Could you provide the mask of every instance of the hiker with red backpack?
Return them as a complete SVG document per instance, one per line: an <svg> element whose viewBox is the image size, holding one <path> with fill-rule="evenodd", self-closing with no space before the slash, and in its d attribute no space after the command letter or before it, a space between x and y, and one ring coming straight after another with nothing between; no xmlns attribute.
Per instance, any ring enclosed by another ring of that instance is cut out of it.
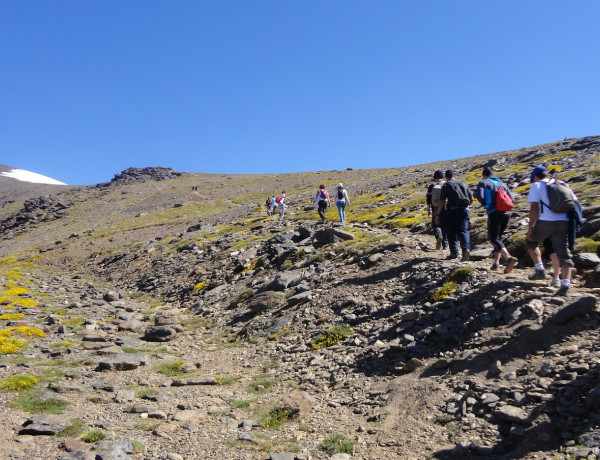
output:
<svg viewBox="0 0 600 460"><path fill-rule="evenodd" d="M492 271L497 271L499 268L500 259L503 258L507 261L504 273L509 274L517 262L516 258L512 257L502 241L502 236L508 224L514 204L510 189L498 178L494 176L492 171L489 167L484 167L482 173L482 179L477 186L475 197L485 208L487 213L488 219L487 223L489 239L494 249L493 256Z"/></svg>

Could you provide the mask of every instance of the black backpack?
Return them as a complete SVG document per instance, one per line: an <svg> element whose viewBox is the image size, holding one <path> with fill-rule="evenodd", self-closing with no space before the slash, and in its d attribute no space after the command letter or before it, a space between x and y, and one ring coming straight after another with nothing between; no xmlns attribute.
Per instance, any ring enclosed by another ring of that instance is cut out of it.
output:
<svg viewBox="0 0 600 460"><path fill-rule="evenodd" d="M340 200L344 199L344 195L343 190L338 190L337 194L338 200Z"/></svg>
<svg viewBox="0 0 600 460"><path fill-rule="evenodd" d="M457 207L465 208L469 206L471 201L465 189L465 186L461 182L457 181L448 181L444 185L450 188L449 198L449 205Z"/></svg>

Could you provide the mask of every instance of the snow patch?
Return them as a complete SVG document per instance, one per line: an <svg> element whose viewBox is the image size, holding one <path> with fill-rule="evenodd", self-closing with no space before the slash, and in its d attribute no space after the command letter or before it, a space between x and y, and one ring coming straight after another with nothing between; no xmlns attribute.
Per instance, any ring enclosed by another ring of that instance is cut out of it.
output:
<svg viewBox="0 0 600 460"><path fill-rule="evenodd" d="M13 178L21 181L35 183L43 184L62 185L69 185L65 183L51 178L46 176L25 170L19 169L12 169L11 171L5 172L0 173L0 175L7 177Z"/></svg>

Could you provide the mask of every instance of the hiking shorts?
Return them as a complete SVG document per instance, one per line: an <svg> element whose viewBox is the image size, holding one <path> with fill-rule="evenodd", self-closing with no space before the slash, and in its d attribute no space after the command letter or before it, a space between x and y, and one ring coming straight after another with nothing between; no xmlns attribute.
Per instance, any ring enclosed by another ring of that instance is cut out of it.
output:
<svg viewBox="0 0 600 460"><path fill-rule="evenodd" d="M526 240L527 249L538 247L539 243L542 243L546 238L550 238L552 245L561 265L567 265L574 266L568 246L568 234L569 221L548 221L538 220L532 229L532 236L535 241Z"/></svg>

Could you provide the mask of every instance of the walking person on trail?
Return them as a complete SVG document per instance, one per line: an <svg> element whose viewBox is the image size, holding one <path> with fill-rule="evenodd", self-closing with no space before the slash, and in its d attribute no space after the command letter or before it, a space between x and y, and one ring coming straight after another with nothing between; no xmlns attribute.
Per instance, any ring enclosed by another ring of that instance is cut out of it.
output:
<svg viewBox="0 0 600 460"><path fill-rule="evenodd" d="M346 219L345 208L350 205L350 201L347 192L344 187L342 183L338 183L335 197L336 199L336 205L338 209L339 218L341 223L346 223Z"/></svg>
<svg viewBox="0 0 600 460"><path fill-rule="evenodd" d="M285 204L286 194L285 196L285 191L281 191L283 192L276 198L276 203L280 210L280 215L278 220L282 222L286 209L287 209L287 205Z"/></svg>
<svg viewBox="0 0 600 460"><path fill-rule="evenodd" d="M454 259L458 258L458 241L462 250L462 261L468 261L470 257L470 239L469 228L470 214L468 208L473 200L473 195L468 186L464 183L454 179L454 174L452 170L446 170L445 175L446 181L442 187L435 221L437 225L443 225L447 233L450 250L450 254L447 259ZM443 221L440 219L443 211Z"/></svg>
<svg viewBox="0 0 600 460"><path fill-rule="evenodd" d="M435 170L433 177L433 183L430 184L427 190L426 199L428 217L432 217L432 227L436 240L436 251L442 248L445 250L448 246L448 241L446 233L443 227L436 223L437 211L440 203L441 191L443 183L444 173L440 170Z"/></svg>
<svg viewBox="0 0 600 460"><path fill-rule="evenodd" d="M498 178L494 176L490 168L484 167L482 173L482 180L478 183L475 195L476 198L486 210L488 219L487 221L488 237L494 248L493 256L492 271L498 271L501 257L506 260L505 274L510 273L518 260L510 255L502 240L502 236L507 227L511 214L510 210L514 205L512 196L509 187Z"/></svg>
<svg viewBox="0 0 600 460"><path fill-rule="evenodd" d="M272 201L272 209L271 214L273 214L274 216L277 206L276 198L273 194Z"/></svg>
<svg viewBox="0 0 600 460"><path fill-rule="evenodd" d="M272 206L272 202L271 198L267 197L265 204L265 208L267 216L271 215Z"/></svg>
<svg viewBox="0 0 600 460"><path fill-rule="evenodd" d="M330 204L330 200L329 195L324 185L320 185L316 193L315 198L315 202L318 207L318 212L321 219L322 223L326 223L326 209Z"/></svg>
<svg viewBox="0 0 600 460"><path fill-rule="evenodd" d="M529 228L526 239L527 249L535 265L535 271L529 276L529 280L546 280L547 276L540 252L539 246L546 238L550 238L554 252L559 261L561 274L561 285L554 295L559 296L564 296L568 294L571 283L571 278L573 263L568 244L569 223L570 217L564 207L558 208L557 203L571 201L571 209L577 198L564 182L559 182L551 178L546 166L542 165L537 167L532 171L530 179L532 183L528 197L530 205L529 220Z"/></svg>

